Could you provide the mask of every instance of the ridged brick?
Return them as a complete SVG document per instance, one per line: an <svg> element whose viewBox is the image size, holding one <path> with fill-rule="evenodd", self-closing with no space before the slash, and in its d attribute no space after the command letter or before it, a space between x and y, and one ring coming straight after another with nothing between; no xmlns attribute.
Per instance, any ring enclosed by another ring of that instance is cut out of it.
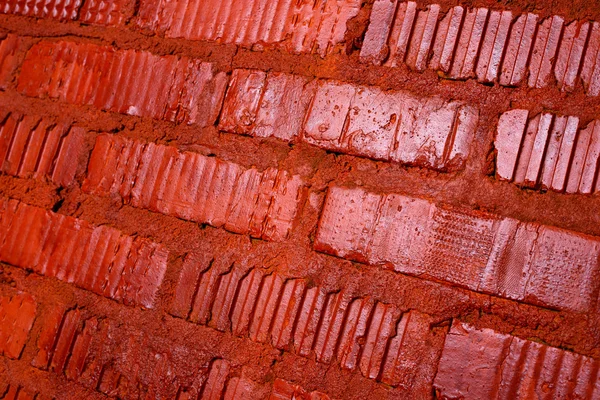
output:
<svg viewBox="0 0 600 400"><path fill-rule="evenodd" d="M0 249L0 259L4 262L73 284L98 294L120 302L152 308L158 288L166 271L167 251L164 247L144 239L122 235L118 230L104 226L96 227L83 220L65 216L12 200L2 199L0 203L0 235L2 242Z"/></svg>
<svg viewBox="0 0 600 400"><path fill-rule="evenodd" d="M326 363L339 362L342 368L359 371L368 378L384 382L392 386L404 385L420 393L430 392L435 370L429 366L435 366L441 350L443 337L434 334L431 329L431 317L414 311L402 314L396 307L366 298L354 298L344 291L328 292L319 286L308 289L304 279L288 279L278 274L267 274L259 268L253 268L243 275L237 267L220 274L192 255L186 259L175 291L177 295L171 311L173 315L262 343L271 343L274 347L295 353L304 357L310 357L314 353L318 362ZM203 304L203 318L195 318L197 304ZM203 290L203 286L211 286L210 290ZM185 299L178 293L187 293Z"/></svg>
<svg viewBox="0 0 600 400"><path fill-rule="evenodd" d="M84 23L113 26L112 25L120 25L125 19L124 8L126 0L85 0L80 10L78 20Z"/></svg>
<svg viewBox="0 0 600 400"><path fill-rule="evenodd" d="M600 255L600 242L597 238L533 223L527 223L482 212L437 205L424 200L394 194L382 195L367 192L359 188L355 189L332 187L329 191L319 225L314 246L316 250L365 263L384 266L399 272L418 276L423 278L444 281L476 291L548 307L584 312L594 309L598 297L600 270L597 259Z"/></svg>
<svg viewBox="0 0 600 400"><path fill-rule="evenodd" d="M14 384L9 384L7 390L3 395L2 400L52 400L52 398L48 397L26 387L20 385Z"/></svg>
<svg viewBox="0 0 600 400"><path fill-rule="evenodd" d="M78 160L82 152L84 129L77 127L72 127L64 123L54 123L45 119L29 115L23 115L16 113L0 113L0 171L21 178L32 177L37 179L48 177L55 183L62 186L67 186L72 183L78 164Z"/></svg>
<svg viewBox="0 0 600 400"><path fill-rule="evenodd" d="M598 162L600 158L600 124L594 120L585 127L579 127L579 118L572 116L562 116L546 113L530 117L528 110L512 110L503 113L499 119L495 144L497 152L496 161L496 174L499 179L511 181L521 186L536 189L549 189L560 192L590 194L598 191Z"/></svg>
<svg viewBox="0 0 600 400"><path fill-rule="evenodd" d="M0 354L13 359L19 359L23 350L36 315L37 304L31 295L22 293L11 296L6 296L0 297Z"/></svg>
<svg viewBox="0 0 600 400"><path fill-rule="evenodd" d="M283 240L288 236L300 206L303 182L298 176L291 176L286 172L270 168L261 173L254 169L245 169L236 164L190 152L179 152L173 147L140 142L112 135L99 135L92 153L88 169L88 176L83 185L83 191L101 195L119 194L126 203L181 218L224 228L233 232L270 240Z"/></svg>
<svg viewBox="0 0 600 400"><path fill-rule="evenodd" d="M324 393L316 391L308 392L299 386L278 378L274 381L272 391L269 400L328 400L331 398Z"/></svg>
<svg viewBox="0 0 600 400"><path fill-rule="evenodd" d="M6 89L12 81L12 76L18 65L18 53L23 47L23 39L13 34L9 34L4 39L0 41L0 89Z"/></svg>
<svg viewBox="0 0 600 400"><path fill-rule="evenodd" d="M226 97L219 128L225 131L263 137L270 136L290 141L303 141L325 149L380 160L392 161L441 170L455 170L463 167L477 126L478 112L475 108L458 101L447 102L437 97L419 98L403 91L383 91L374 87L357 86L335 81L311 81L291 75L279 74L269 74L259 71L235 70ZM282 101L276 101L285 93Z"/></svg>
<svg viewBox="0 0 600 400"><path fill-rule="evenodd" d="M597 399L600 395L600 378L598 361L570 352L497 332L490 329L478 329L455 320L447 336L435 381L435 387L442 398L483 399L547 398L566 399Z"/></svg>
<svg viewBox="0 0 600 400"><path fill-rule="evenodd" d="M157 31L167 37L214 41L225 43L231 43L250 47L255 44L275 44L287 40L285 48L294 53L302 53L315 52L324 56L343 41L346 30L346 23L360 12L360 0L345 0L333 2L324 0L318 0L310 2L299 2L291 0L240 0L179 0L171 2L163 0L142 0L138 15L138 25L143 28Z"/></svg>
<svg viewBox="0 0 600 400"><path fill-rule="evenodd" d="M4 14L14 14L42 18L52 18L60 20L75 20L83 0L52 0L48 1L42 0L35 0L31 1L21 0L4 0L0 5L0 12Z"/></svg>
<svg viewBox="0 0 600 400"><path fill-rule="evenodd" d="M74 104L92 105L100 109L121 113L190 124L211 125L216 120L224 94L227 78L224 73L216 73L212 64L184 57L168 56L157 56L145 51L123 50L86 43L64 42L41 42L30 49L25 57L18 80L18 90L27 96L56 98Z"/></svg>
<svg viewBox="0 0 600 400"><path fill-rule="evenodd" d="M563 17L554 16L541 20L537 14L514 15L510 10L490 10L486 8L465 9L459 5L443 11L438 4L431 4L420 10L415 2L404 2L384 0L375 0L360 56L363 61L394 67L405 64L413 70L422 71L428 68L439 71L450 79L474 78L481 82L498 82L502 85L511 86L526 84L530 87L541 88L555 82L561 90L573 91L580 79L588 95L597 96L600 92L600 69L597 65L600 47L600 26L597 22L575 21L565 26Z"/></svg>

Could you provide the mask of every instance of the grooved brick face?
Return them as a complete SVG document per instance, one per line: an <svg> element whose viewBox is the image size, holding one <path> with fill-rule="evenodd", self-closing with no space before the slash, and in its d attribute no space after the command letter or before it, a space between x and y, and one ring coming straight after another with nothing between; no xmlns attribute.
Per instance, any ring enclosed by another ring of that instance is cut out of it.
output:
<svg viewBox="0 0 600 400"><path fill-rule="evenodd" d="M0 297L0 354L6 357L14 359L19 359L28 338L29 332L32 327L36 313L36 302L33 297L24 293L11 296L4 296Z"/></svg>
<svg viewBox="0 0 600 400"><path fill-rule="evenodd" d="M18 37L17 35L9 34L7 37L0 41L0 89L5 89L9 86L13 79L12 75L18 65L17 53L23 48L23 39Z"/></svg>
<svg viewBox="0 0 600 400"><path fill-rule="evenodd" d="M31 0L26 2L22 0L3 0L0 4L0 13L7 14L14 14L39 18L45 18L56 19L61 21L76 20L89 24L108 25L116 25L121 23L125 17L123 10L126 0L52 0L48 1L38 0Z"/></svg>
<svg viewBox="0 0 600 400"><path fill-rule="evenodd" d="M373 265L381 265L399 272L444 281L476 291L549 307L585 312L594 311L598 300L600 269L598 262L600 255L600 241L596 238L533 223L526 223L485 213L441 206L419 199L394 194L382 195L367 192L361 189L333 187L329 191L313 247L317 250Z"/></svg>

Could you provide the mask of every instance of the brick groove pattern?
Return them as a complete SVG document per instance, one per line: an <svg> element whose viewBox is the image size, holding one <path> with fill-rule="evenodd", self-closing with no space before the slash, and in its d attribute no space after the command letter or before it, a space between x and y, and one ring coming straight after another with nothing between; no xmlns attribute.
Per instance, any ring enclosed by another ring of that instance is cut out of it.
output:
<svg viewBox="0 0 600 400"><path fill-rule="evenodd" d="M7 174L24 178L31 176L37 179L47 176L58 185L67 186L73 182L83 142L84 132L83 128L71 127L64 123L54 123L35 116L0 112L0 171Z"/></svg>
<svg viewBox="0 0 600 400"><path fill-rule="evenodd" d="M360 0L345 0L337 1L317 0L308 2L289 0L178 0L174 1L158 0L141 0L140 5L138 23L140 27L156 31L167 37L214 41L249 46L256 44L274 44L290 38L285 50L295 53L304 53L315 52L323 56L330 52L335 46L343 42L348 20L357 15L361 5Z"/></svg>
<svg viewBox="0 0 600 400"><path fill-rule="evenodd" d="M427 388L424 383L432 380L435 372L431 367L439 355L436 340L430 329L431 320L429 316L413 311L403 314L394 306L375 301L370 298L354 298L344 292L328 292L319 287L309 287L304 279L290 279L275 273L270 274L256 267L245 274L237 268L221 274L214 268L207 268L193 259L188 257L181 273L171 313L194 323L209 326L220 331L229 331L237 335L306 357L314 353L318 362L329 363L336 359L344 369L360 371L365 377L383 382L391 386L411 385L411 393L430 393L431 387ZM420 376L421 388L415 381L414 376Z"/></svg>
<svg viewBox="0 0 600 400"><path fill-rule="evenodd" d="M0 3L0 13L7 14L12 14L40 18L50 18L62 21L75 20L86 23L104 25L116 25L121 23L125 18L123 11L124 0L19 0L3 0Z"/></svg>
<svg viewBox="0 0 600 400"><path fill-rule="evenodd" d="M2 240L0 250L0 260L15 266L31 270L41 275L53 277L65 282L71 283L105 297L130 305L137 305L149 308L153 307L156 293L166 271L167 251L164 247L147 240L123 235L116 229L103 226L95 227L86 221L58 214L13 200L0 199L0 236Z"/></svg>
<svg viewBox="0 0 600 400"><path fill-rule="evenodd" d="M52 398L46 396L16 384L12 384L7 387L6 393L0 397L0 399L5 400L52 400Z"/></svg>
<svg viewBox="0 0 600 400"><path fill-rule="evenodd" d="M523 398L583 399L596 399L600 397L600 366L598 361L566 351L496 332L490 329L477 329L455 320L446 339L435 382L435 386L443 398L491 399L493 400Z"/></svg>
<svg viewBox="0 0 600 400"><path fill-rule="evenodd" d="M18 90L27 96L53 98L79 105L92 105L100 109L131 115L143 116L175 122L193 123L210 126L216 120L227 79L225 73L215 73L212 63L206 63L186 57L166 56L157 56L145 51L119 50L109 47L85 43L63 42L40 42L29 50L23 63L18 81Z"/></svg>
<svg viewBox="0 0 600 400"><path fill-rule="evenodd" d="M6 89L12 81L12 75L18 65L17 53L22 49L23 42L22 38L10 33L7 37L0 41L0 89Z"/></svg>
<svg viewBox="0 0 600 400"><path fill-rule="evenodd" d="M118 194L132 206L144 208L185 219L209 224L215 227L223 227L230 231L268 240L284 240L291 229L299 207L303 184L299 176L291 176L286 172L271 168L261 173L254 169L244 169L236 164L189 152L181 153L174 147L144 143L109 135L99 135L90 160L87 178L83 186L84 191L101 195Z"/></svg>
<svg viewBox="0 0 600 400"><path fill-rule="evenodd" d="M414 71L433 69L452 79L464 79L473 78L480 82L497 82L505 86L527 85L533 88L542 88L555 83L561 90L572 91L580 79L588 96L600 95L600 22L575 21L567 24L561 16L555 16L542 20L535 14L529 13L518 16L508 11L489 10L485 8L467 9L457 5L444 12L439 4L433 4L419 10L417 3L385 0L376 0L360 54L361 59L376 64L394 67L405 64Z"/></svg>
<svg viewBox="0 0 600 400"><path fill-rule="evenodd" d="M247 390L252 390L251 383L240 384L239 378L230 379L231 364L224 359L214 359L207 365L198 365L191 362L189 349L171 350L167 352L160 346L169 346L162 339L137 331L126 332L115 321L93 317L85 318L79 309L66 309L56 306L42 317L42 327L37 343L37 353L32 362L34 367L62 375L87 387L110 396L125 399L153 398L190 399L217 399L223 396L227 399L242 399ZM174 370L186 372L172 376Z"/></svg>
<svg viewBox="0 0 600 400"><path fill-rule="evenodd" d="M0 297L0 355L14 359L19 359L23 350L34 321L36 313L37 304L33 297L24 293L11 296L4 296Z"/></svg>
<svg viewBox="0 0 600 400"><path fill-rule="evenodd" d="M549 189L560 192L588 194L598 192L598 164L600 157L600 126L597 120L580 129L578 117L573 116L560 116L548 113L544 113L531 117L528 111L519 109L504 112L499 120L495 146L497 152L496 173L499 179L508 180L522 186L537 189Z"/></svg>
<svg viewBox="0 0 600 400"><path fill-rule="evenodd" d="M306 78L287 74L238 69L234 71L229 85L220 119L219 128L224 131L262 137L274 137L288 141L303 141L325 149L380 160L392 161L442 170L459 169L463 167L478 122L478 110L459 101L445 101L437 97L419 98L402 91L386 92L374 87L359 86L333 81L310 81Z"/></svg>
<svg viewBox="0 0 600 400"><path fill-rule="evenodd" d="M367 192L359 188L354 189L333 187L329 190L314 245L316 250L373 265L381 265L398 272L446 282L477 291L542 306L584 312L593 312L597 304L600 278L599 258L600 254L600 241L596 238L534 223L527 223L482 212L436 205L428 201L394 194L382 195Z"/></svg>
<svg viewBox="0 0 600 400"><path fill-rule="evenodd" d="M323 393L315 391L309 393L299 386L283 380L281 379L276 379L273 385L273 389L269 400L330 400L330 397Z"/></svg>

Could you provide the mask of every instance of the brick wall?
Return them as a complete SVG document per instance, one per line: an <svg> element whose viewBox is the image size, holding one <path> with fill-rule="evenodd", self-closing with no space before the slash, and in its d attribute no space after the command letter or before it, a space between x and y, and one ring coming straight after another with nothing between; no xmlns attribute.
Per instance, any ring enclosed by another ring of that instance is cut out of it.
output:
<svg viewBox="0 0 600 400"><path fill-rule="evenodd" d="M600 177L600 96L600 11L589 2L457 2L237 0L124 0L32 1L0 0L0 399L322 399L453 398L476 399L553 398L600 399Z"/></svg>

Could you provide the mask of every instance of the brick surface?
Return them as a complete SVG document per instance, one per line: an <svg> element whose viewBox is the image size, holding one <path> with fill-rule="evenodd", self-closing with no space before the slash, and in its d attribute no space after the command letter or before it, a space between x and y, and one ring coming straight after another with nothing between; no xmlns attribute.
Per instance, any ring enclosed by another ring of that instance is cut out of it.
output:
<svg viewBox="0 0 600 400"><path fill-rule="evenodd" d="M0 249L0 259L4 262L33 271L41 275L53 277L123 303L152 308L158 288L162 281L166 269L167 251L164 247L144 239L122 235L118 230L104 226L96 227L82 220L58 214L12 200L2 199L0 206L1 217L0 234L2 245Z"/></svg>
<svg viewBox="0 0 600 400"><path fill-rule="evenodd" d="M300 205L303 184L299 176L291 176L286 172L270 168L261 173L254 169L245 169L236 164L190 152L179 153L176 148L135 141L112 135L100 135L97 139L88 169L88 176L83 186L84 191L101 195L118 194L128 203L135 207L140 207L217 227L223 227L230 231L268 240L281 240L286 238L292 227Z"/></svg>
<svg viewBox="0 0 600 400"><path fill-rule="evenodd" d="M56 98L73 104L92 105L98 108L121 113L190 124L211 125L216 120L226 85L226 74L215 72L213 65L186 57L158 56L142 51L124 50L84 43L64 42L41 42L33 47L27 54L18 79L18 90L28 96Z"/></svg>
<svg viewBox="0 0 600 400"><path fill-rule="evenodd" d="M600 395L600 378L598 361L563 350L497 332L490 329L478 329L455 320L447 336L438 372L435 379L435 387L442 398L483 399L548 398L564 399L597 399Z"/></svg>
<svg viewBox="0 0 600 400"><path fill-rule="evenodd" d="M32 177L38 179L47 177L58 185L67 186L72 183L78 164L78 160L82 153L84 130L78 127L72 127L64 123L55 123L46 119L30 115L24 115L12 112L6 113L0 112L0 157L1 163L0 170L5 173L23 178Z"/></svg>
<svg viewBox="0 0 600 400"><path fill-rule="evenodd" d="M563 116L547 113L530 116L527 110L512 110L501 114L498 124L495 146L497 151L496 164L496 175L498 179L512 181L521 186L537 189L549 189L560 192L589 194L599 191L597 180L598 170L598 161L600 157L600 128L597 121L593 121L584 127L580 127L579 118L572 116Z"/></svg>
<svg viewBox="0 0 600 400"><path fill-rule="evenodd" d="M325 149L380 160L392 161L441 170L454 170L463 168L477 126L478 112L475 108L456 101L448 102L436 97L422 99L402 91L386 92L374 87L359 86L332 81L308 82L305 78L281 74L268 74L258 71L236 70L230 83L220 121L219 128L228 132L248 134L255 136L273 136L284 140L303 141ZM283 101L279 100L284 92Z"/></svg>
<svg viewBox="0 0 600 400"><path fill-rule="evenodd" d="M79 12L78 20L84 23L103 25L119 25L126 19L126 12L124 8L126 4L126 0L85 0Z"/></svg>
<svg viewBox="0 0 600 400"><path fill-rule="evenodd" d="M594 310L598 297L600 241L596 238L533 223L527 223L482 212L436 205L425 200L393 194L385 195L370 193L358 188L354 189L333 187L329 190L314 245L314 249L372 265L381 265L399 272L447 282L481 292L543 306L584 312Z"/></svg>
<svg viewBox="0 0 600 400"><path fill-rule="evenodd" d="M0 297L0 354L6 357L14 359L19 359L23 350L34 321L36 313L37 304L31 295L23 293L11 296L4 296Z"/></svg>
<svg viewBox="0 0 600 400"><path fill-rule="evenodd" d="M315 391L309 393L301 387L280 379L276 379L273 384L273 388L269 400L330 400L330 397L324 393Z"/></svg>
<svg viewBox="0 0 600 400"><path fill-rule="evenodd" d="M50 400L53 399L28 388L17 384L10 384L7 389L2 398L4 400Z"/></svg>
<svg viewBox="0 0 600 400"><path fill-rule="evenodd" d="M347 21L357 15L361 4L359 0L342 0L333 2L324 0L318 0L310 2L287 0L266 1L262 0L179 0L172 2L161 0L143 0L140 4L138 23L140 27L160 32L168 37L180 37L193 40L207 40L249 46L256 44L274 44L288 39L286 48L293 53L315 52L324 56L337 45L343 42Z"/></svg>
<svg viewBox="0 0 600 400"><path fill-rule="evenodd" d="M21 0L3 0L0 4L0 12L6 14L14 14L42 18L52 18L60 20L75 20L83 0L51 0L49 1L35 0L28 2Z"/></svg>
<svg viewBox="0 0 600 400"><path fill-rule="evenodd" d="M534 88L541 88L555 83L563 90L573 91L580 78L588 95L597 96L600 91L600 73L597 62L600 46L600 25L595 22L574 21L565 26L562 16L554 16L542 20L535 14L514 15L510 10L500 11L479 8L467 9L457 6L444 11L438 4L431 4L420 10L416 3L384 0L376 0L373 9L360 56L363 61L394 67L405 64L413 70L422 71L428 68L439 71L452 80L474 78L481 82L498 82L502 85L513 86L524 84Z"/></svg>
<svg viewBox="0 0 600 400"><path fill-rule="evenodd" d="M433 333L430 327L432 321L429 316L413 311L402 314L396 307L366 298L354 298L345 292L327 292L319 287L308 288L305 279L288 279L278 274L268 274L260 269L253 269L244 275L238 267L220 274L205 260L201 261L191 255L184 263L171 310L174 316L240 336L306 357L314 353L317 361L325 363L340 362L342 368L359 371L366 377L384 382L391 386L405 385L415 393L431 393L431 384L435 371L432 367L439 356L443 338Z"/></svg>
<svg viewBox="0 0 600 400"><path fill-rule="evenodd" d="M18 65L18 53L23 47L23 39L14 34L10 34L0 41L0 89L5 89L9 86L13 79L13 74Z"/></svg>

